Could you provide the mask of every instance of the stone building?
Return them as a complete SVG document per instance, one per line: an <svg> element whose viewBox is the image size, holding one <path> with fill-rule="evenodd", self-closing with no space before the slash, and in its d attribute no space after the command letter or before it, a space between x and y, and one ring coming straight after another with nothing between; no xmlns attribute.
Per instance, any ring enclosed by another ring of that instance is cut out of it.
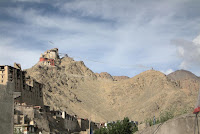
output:
<svg viewBox="0 0 200 134"><path fill-rule="evenodd" d="M25 88L25 72L21 71L21 68L19 68L19 64L17 64L15 63L14 65L15 67L10 66L6 65L2 66L0 66L0 84L5 85L7 85L7 82L11 82L14 83L14 88L15 86L14 91L17 92L21 92L22 89ZM16 67L17 67L18 68L14 68Z"/></svg>
<svg viewBox="0 0 200 134"><path fill-rule="evenodd" d="M23 103L22 104L18 103L15 102L14 119L14 132L17 133L30 134L34 133L34 134L39 132L36 132L38 129L36 122L34 121L35 119L40 117L38 110L32 106L26 105Z"/></svg>
<svg viewBox="0 0 200 134"><path fill-rule="evenodd" d="M28 105L39 106L43 106L43 99L42 84L39 83L33 79L29 77L27 77L26 80L25 88L22 91L22 95L21 102L25 102Z"/></svg>
<svg viewBox="0 0 200 134"><path fill-rule="evenodd" d="M59 60L58 48L53 48L55 49L48 50L43 54L41 54L40 58L39 63L43 65L54 66L55 66L55 62L58 58Z"/></svg>
<svg viewBox="0 0 200 134"><path fill-rule="evenodd" d="M54 119L59 120L59 125L63 127L67 132L72 133L80 133L85 131L86 132L89 128L89 124L90 122L92 126L93 126L96 130L97 126L95 123L91 123L88 119L77 118L76 114L75 116L73 116L66 113L68 112L62 111L50 111L51 115Z"/></svg>
<svg viewBox="0 0 200 134"><path fill-rule="evenodd" d="M25 71L22 71L21 68L20 64L16 64L15 62L14 67L6 65L2 66L0 66L0 84L5 85L7 85L8 82L12 83L14 86L13 92L17 92L21 93L21 96L15 98L15 102L16 101L20 103L26 103L29 105L36 105L43 106L43 98L42 85L29 77L30 78L25 78Z"/></svg>

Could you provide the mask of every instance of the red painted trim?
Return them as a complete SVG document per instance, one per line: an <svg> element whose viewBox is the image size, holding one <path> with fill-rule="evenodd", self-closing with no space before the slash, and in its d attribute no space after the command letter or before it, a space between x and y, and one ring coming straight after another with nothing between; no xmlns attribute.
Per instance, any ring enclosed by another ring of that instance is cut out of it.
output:
<svg viewBox="0 0 200 134"><path fill-rule="evenodd" d="M39 62L40 60L40 62L49 61L51 66L55 66L55 60L53 59L49 59L41 57L40 58Z"/></svg>
<svg viewBox="0 0 200 134"><path fill-rule="evenodd" d="M42 57L41 56L40 61L46 61L48 59L46 59Z"/></svg>

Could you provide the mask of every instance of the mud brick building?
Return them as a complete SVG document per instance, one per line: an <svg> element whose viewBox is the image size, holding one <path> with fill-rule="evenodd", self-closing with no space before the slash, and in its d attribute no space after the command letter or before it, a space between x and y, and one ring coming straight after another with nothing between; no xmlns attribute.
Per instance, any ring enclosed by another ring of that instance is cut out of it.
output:
<svg viewBox="0 0 200 134"><path fill-rule="evenodd" d="M14 86L13 92L17 92L21 94L21 96L16 97L15 100L16 102L29 104L30 105L36 105L43 106L43 99L42 84L38 83L38 82L31 78L30 77L26 78L25 75L26 72L21 70L21 68L20 64L16 64L15 62L14 67L6 65L2 66L0 66L0 84L5 85L7 85L8 82L12 83Z"/></svg>

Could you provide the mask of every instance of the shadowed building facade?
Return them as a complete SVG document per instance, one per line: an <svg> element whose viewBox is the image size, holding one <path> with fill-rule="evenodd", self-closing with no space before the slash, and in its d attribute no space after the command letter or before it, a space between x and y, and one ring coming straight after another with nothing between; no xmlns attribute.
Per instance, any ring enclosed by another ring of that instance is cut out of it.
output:
<svg viewBox="0 0 200 134"><path fill-rule="evenodd" d="M13 83L14 87L14 92L17 92L21 93L21 96L18 97L14 100L17 102L21 103L25 103L29 105L36 105L43 106L43 99L42 84L39 83L33 79L29 77L25 78L25 74L26 72L21 70L21 69L20 65L15 63L14 66L14 67L6 65L4 66L0 66L0 84L5 85L7 85L7 82L9 82Z"/></svg>
<svg viewBox="0 0 200 134"><path fill-rule="evenodd" d="M21 68L20 64L19 64L14 63L14 67L6 65L0 66L0 109L1 107L0 114L0 133L5 134L12 134L14 125L13 123L14 113L14 101L20 103L25 103L28 105L39 106L43 106L43 100L42 85L34 80L30 78L25 78L25 74L26 72L21 70Z"/></svg>

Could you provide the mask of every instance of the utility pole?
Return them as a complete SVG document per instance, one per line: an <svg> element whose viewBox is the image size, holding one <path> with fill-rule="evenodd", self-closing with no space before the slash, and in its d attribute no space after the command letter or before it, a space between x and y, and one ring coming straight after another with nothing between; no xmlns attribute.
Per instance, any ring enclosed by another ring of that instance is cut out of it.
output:
<svg viewBox="0 0 200 134"><path fill-rule="evenodd" d="M197 134L199 134L199 128L198 119L198 115L200 111L200 90L199 88L198 99L198 100L195 108L193 113L195 114L195 123L194 130L194 134L196 133L196 126L197 128Z"/></svg>

